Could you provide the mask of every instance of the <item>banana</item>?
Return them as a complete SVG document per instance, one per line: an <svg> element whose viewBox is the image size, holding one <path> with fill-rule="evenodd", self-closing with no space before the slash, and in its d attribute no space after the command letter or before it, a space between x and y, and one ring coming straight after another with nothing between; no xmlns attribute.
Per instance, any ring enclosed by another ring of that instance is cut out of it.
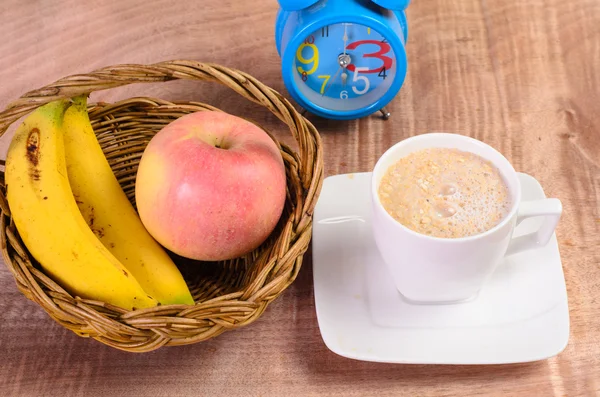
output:
<svg viewBox="0 0 600 397"><path fill-rule="evenodd" d="M8 203L18 231L25 245L51 278L72 294L85 298L103 301L129 310L157 306L157 301L146 293L134 277L102 244L87 225L77 206L69 184L65 160L62 124L66 108L70 105L70 101L58 100L38 108L29 115L17 129L8 150L5 172Z"/></svg>
<svg viewBox="0 0 600 397"><path fill-rule="evenodd" d="M73 103L66 112L64 119L65 148L68 178L79 209L88 225L101 242L127 269L135 278L146 292L163 304L194 304L191 294L179 270L165 251L146 230L132 205L123 191L111 169L92 128L87 111L87 96L73 97Z"/></svg>

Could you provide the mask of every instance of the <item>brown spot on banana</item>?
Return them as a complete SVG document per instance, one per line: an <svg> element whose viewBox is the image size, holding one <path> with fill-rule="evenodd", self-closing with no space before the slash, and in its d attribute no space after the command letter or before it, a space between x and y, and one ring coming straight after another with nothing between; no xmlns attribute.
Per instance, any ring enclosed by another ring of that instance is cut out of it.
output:
<svg viewBox="0 0 600 397"><path fill-rule="evenodd" d="M29 175L31 179L35 181L39 181L40 177L40 171L38 167L40 155L40 132L38 128L33 128L29 133L27 137L26 144L26 155L29 165Z"/></svg>
<svg viewBox="0 0 600 397"><path fill-rule="evenodd" d="M31 163L35 166L37 166L39 162L39 156L40 132L38 128L33 128L29 133L27 138L26 147L27 153L27 157L30 163Z"/></svg>
<svg viewBox="0 0 600 397"><path fill-rule="evenodd" d="M93 229L94 221L95 220L94 213L94 208L93 206L89 206L90 214L88 219L87 219L89 227Z"/></svg>
<svg viewBox="0 0 600 397"><path fill-rule="evenodd" d="M102 228L92 228L93 233L100 239L104 237L104 229Z"/></svg>
<svg viewBox="0 0 600 397"><path fill-rule="evenodd" d="M94 207L90 205L89 207L88 205L89 211L89 216L86 216L86 221L88 225L94 234L99 238L103 238L105 234L104 229L105 228L100 227L96 227L94 224L95 218L94 211Z"/></svg>

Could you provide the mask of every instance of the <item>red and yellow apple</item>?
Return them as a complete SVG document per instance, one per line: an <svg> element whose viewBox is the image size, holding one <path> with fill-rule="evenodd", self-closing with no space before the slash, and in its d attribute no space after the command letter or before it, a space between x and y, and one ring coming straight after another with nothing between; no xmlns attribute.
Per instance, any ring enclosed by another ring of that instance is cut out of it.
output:
<svg viewBox="0 0 600 397"><path fill-rule="evenodd" d="M214 111L201 111L184 116L168 124L152 138L142 156L137 173L135 195L140 218L151 235L162 245L176 254L192 259L208 261L231 259L247 253L258 247L273 231L282 213L286 197L286 177L284 164L278 147L268 134L253 123L226 113Z"/></svg>

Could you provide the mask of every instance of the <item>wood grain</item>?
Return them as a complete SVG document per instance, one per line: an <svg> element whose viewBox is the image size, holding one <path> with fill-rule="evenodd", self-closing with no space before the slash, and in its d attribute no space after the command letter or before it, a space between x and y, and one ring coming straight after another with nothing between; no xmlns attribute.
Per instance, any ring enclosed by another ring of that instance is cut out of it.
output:
<svg viewBox="0 0 600 397"><path fill-rule="evenodd" d="M396 141L428 131L451 131L475 137L499 148L520 171L530 173L541 181L548 195L561 198L565 211L557 232L569 296L571 331L568 347L558 356L541 362L499 366L446 366L390 365L354 361L337 356L323 345L315 316L310 251L296 282L251 326L196 345L164 349L141 355L124 353L76 336L55 324L44 312L17 292L13 278L4 265L0 269L0 391L6 396L182 396L186 395L235 396L329 395L336 396L407 395L600 396L600 121L600 5L599 1L419 0L408 8L410 35L408 47L409 73L404 88L391 105L392 119L386 122L374 117L340 123L311 117L323 136L327 175L371 170L377 158ZM277 1L145 1L3 0L0 5L0 108L30 90L65 76L119 63L149 63L172 59L194 59L242 69L285 95L273 34ZM219 87L186 81L115 89L94 94L92 100L111 101L140 94L171 99L199 100L258 121L285 141L283 125L270 114ZM4 136L0 142L2 159L11 136Z"/></svg>

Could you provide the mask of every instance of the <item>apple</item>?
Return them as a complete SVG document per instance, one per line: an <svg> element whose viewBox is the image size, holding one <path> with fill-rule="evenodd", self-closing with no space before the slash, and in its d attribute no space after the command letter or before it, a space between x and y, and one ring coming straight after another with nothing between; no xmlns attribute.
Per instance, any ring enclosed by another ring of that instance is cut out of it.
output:
<svg viewBox="0 0 600 397"><path fill-rule="evenodd" d="M223 112L213 111L201 111L181 117L162 128L150 141L142 156L137 173L135 194L139 216L150 234L164 247L181 256L197 260L212 261L235 258L250 252L264 242L276 226L284 208L286 196L286 176L284 163L278 146L266 132L249 121Z"/></svg>

